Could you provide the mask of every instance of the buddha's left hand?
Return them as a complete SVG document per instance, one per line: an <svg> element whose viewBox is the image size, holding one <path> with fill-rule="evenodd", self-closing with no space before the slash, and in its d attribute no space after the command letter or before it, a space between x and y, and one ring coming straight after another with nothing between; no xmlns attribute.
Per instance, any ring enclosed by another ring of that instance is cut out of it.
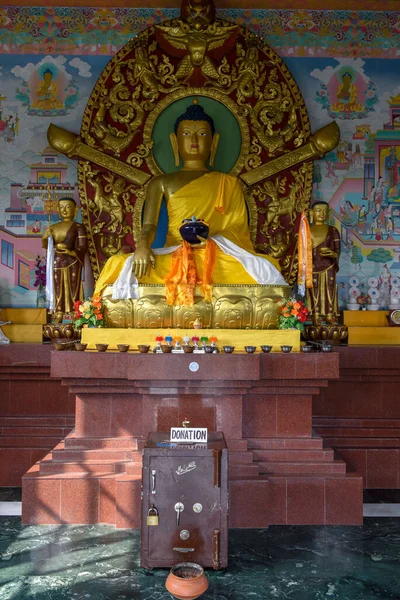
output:
<svg viewBox="0 0 400 600"><path fill-rule="evenodd" d="M334 251L326 247L322 247L319 251L320 255L324 257L328 257L337 258L337 253Z"/></svg>

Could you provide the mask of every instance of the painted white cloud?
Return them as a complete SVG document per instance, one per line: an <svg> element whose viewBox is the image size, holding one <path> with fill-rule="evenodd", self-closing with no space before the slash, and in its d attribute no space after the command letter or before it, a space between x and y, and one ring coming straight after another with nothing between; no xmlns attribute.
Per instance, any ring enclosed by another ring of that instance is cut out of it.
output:
<svg viewBox="0 0 400 600"><path fill-rule="evenodd" d="M355 71L361 75L366 82L369 81L370 78L366 76L363 68L365 61L360 58L355 59L351 58L343 58L339 59L335 59L338 63L336 67L328 66L322 70L318 69L315 69L309 74L313 77L320 80L326 85L327 85L334 74L341 69L346 66L350 67Z"/></svg>
<svg viewBox="0 0 400 600"><path fill-rule="evenodd" d="M43 64L47 63L54 64L56 68L64 74L67 80L67 81L71 80L71 75L67 72L65 68L66 58L62 55L55 57L47 55L39 62L35 64L29 63L23 67L16 65L11 71L15 76L21 78L26 81L30 79L34 72Z"/></svg>
<svg viewBox="0 0 400 600"><path fill-rule="evenodd" d="M76 56L73 60L69 61L69 65L77 69L80 76L88 78L92 76L91 69L91 65L85 61L84 61L77 57Z"/></svg>

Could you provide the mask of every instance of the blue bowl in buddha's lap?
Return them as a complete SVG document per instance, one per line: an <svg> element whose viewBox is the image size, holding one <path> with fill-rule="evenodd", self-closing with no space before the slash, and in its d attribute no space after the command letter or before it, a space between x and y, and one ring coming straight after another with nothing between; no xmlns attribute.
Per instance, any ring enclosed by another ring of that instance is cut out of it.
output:
<svg viewBox="0 0 400 600"><path fill-rule="evenodd" d="M179 229L182 239L191 244L199 244L202 240L198 236L205 239L209 236L209 226L202 220L185 220L182 224Z"/></svg>

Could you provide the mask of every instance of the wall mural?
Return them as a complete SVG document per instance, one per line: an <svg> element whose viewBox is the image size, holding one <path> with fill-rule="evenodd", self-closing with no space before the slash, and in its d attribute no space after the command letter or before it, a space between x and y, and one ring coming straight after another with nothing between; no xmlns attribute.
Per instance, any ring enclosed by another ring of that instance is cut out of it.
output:
<svg viewBox="0 0 400 600"><path fill-rule="evenodd" d="M400 20L398 12L303 11L297 10L221 10L218 15L248 27L261 36L283 59L300 87L314 132L334 118L340 126L341 141L338 147L321 161L315 162L313 198L330 202L332 223L341 231L342 249L338 278L340 307L345 308L355 280L362 293L378 288L380 308L388 306L391 281L400 276L400 51L398 47ZM48 148L46 133L50 121L78 134L87 99L98 77L112 56L133 36L145 27L177 16L179 11L146 9L0 8L0 158L0 306L35 306L37 293L34 287L36 257L42 255L40 238L49 223L57 221L56 200L64 195L78 200L76 163Z"/></svg>

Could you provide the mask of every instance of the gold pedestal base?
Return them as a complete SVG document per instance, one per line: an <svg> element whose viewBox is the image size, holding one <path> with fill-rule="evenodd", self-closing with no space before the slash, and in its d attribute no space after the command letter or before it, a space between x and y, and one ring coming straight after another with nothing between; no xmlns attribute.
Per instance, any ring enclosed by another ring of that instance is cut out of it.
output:
<svg viewBox="0 0 400 600"><path fill-rule="evenodd" d="M131 350L136 350L139 344L149 345L153 347L157 345L156 336L178 335L182 337L188 335L189 337L207 335L207 337L216 336L218 340L216 345L221 349L226 345L235 346L235 351L245 351L243 347L251 345L257 346L258 353L261 345L271 345L273 352L277 351L281 352L281 345L292 346L292 351L300 352L300 330L248 330L216 329L206 330L184 329L180 330L162 329L157 330L151 329L84 328L82 328L82 343L87 343L89 349L94 349L96 344L108 344L108 350L115 350L118 344L129 344Z"/></svg>
<svg viewBox="0 0 400 600"><path fill-rule="evenodd" d="M173 328L192 329L195 320L200 319L203 329L250 329L255 330L276 329L280 310L279 302L290 297L291 290L290 286L266 285L214 285L212 303L206 303L196 287L195 294L195 301L193 306L167 306L165 295L165 285L139 285L139 298L135 300L112 300L112 286L108 286L103 296L106 305L105 321L108 328L129 328L152 329Z"/></svg>
<svg viewBox="0 0 400 600"><path fill-rule="evenodd" d="M62 340L72 340L80 338L80 331L75 331L73 323L51 323L43 326L43 333L44 337L49 339L53 341Z"/></svg>
<svg viewBox="0 0 400 600"><path fill-rule="evenodd" d="M324 325L306 325L302 334L304 339L308 341L318 341L325 340L330 342L334 344L338 344L343 340L347 339L348 335L348 330L347 326L335 324L328 324Z"/></svg>

